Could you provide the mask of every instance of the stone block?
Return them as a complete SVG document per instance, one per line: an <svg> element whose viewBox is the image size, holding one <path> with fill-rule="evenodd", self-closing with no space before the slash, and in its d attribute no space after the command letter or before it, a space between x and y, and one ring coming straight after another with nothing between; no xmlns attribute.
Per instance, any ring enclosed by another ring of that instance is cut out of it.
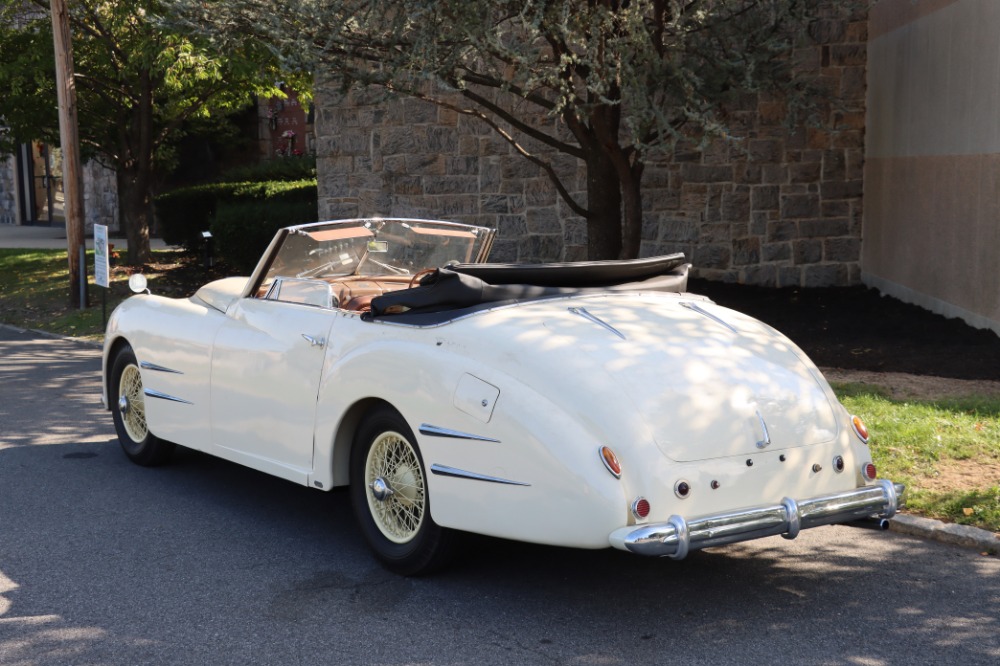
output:
<svg viewBox="0 0 1000 666"><path fill-rule="evenodd" d="M782 242L778 243L766 243L762 245L762 262L777 262L790 261L792 257L791 246L791 242Z"/></svg>
<svg viewBox="0 0 1000 666"><path fill-rule="evenodd" d="M733 181L733 168L729 165L719 165L715 166L687 163L682 166L682 176L687 183L715 183Z"/></svg>
<svg viewBox="0 0 1000 666"><path fill-rule="evenodd" d="M527 224L524 215L498 215L496 218L497 234L497 239L515 239L519 240L528 234Z"/></svg>
<svg viewBox="0 0 1000 666"><path fill-rule="evenodd" d="M821 162L800 162L802 163L791 164L788 166L789 180L793 183L812 183L819 179L822 166Z"/></svg>
<svg viewBox="0 0 1000 666"><path fill-rule="evenodd" d="M796 265L809 264L814 264L822 261L822 254L823 250L822 241L815 239L805 239L792 242L793 250L793 260Z"/></svg>
<svg viewBox="0 0 1000 666"><path fill-rule="evenodd" d="M846 237L844 238L829 238L824 241L824 260L830 262L845 263L856 262L860 260L861 242L859 238L854 238Z"/></svg>
<svg viewBox="0 0 1000 666"><path fill-rule="evenodd" d="M820 184L821 194L824 199L848 199L861 197L863 193L863 180L857 180L855 181L826 181Z"/></svg>
<svg viewBox="0 0 1000 666"><path fill-rule="evenodd" d="M732 244L732 266L742 266L759 264L761 259L761 246L759 238L754 237L734 240Z"/></svg>
<svg viewBox="0 0 1000 666"><path fill-rule="evenodd" d="M784 146L782 141L775 139L758 139L749 141L749 156L751 161L777 163L782 161L784 153Z"/></svg>
<svg viewBox="0 0 1000 666"><path fill-rule="evenodd" d="M793 266L781 266L777 268L776 281L775 287L797 287L801 286L801 269Z"/></svg>
<svg viewBox="0 0 1000 666"><path fill-rule="evenodd" d="M812 194L806 194L802 195L781 195L781 214L782 218L814 218L819 216L819 197Z"/></svg>
<svg viewBox="0 0 1000 666"><path fill-rule="evenodd" d="M751 207L753 211L764 210L778 210L780 206L780 187L776 185L768 185L764 186L756 186L751 189Z"/></svg>
<svg viewBox="0 0 1000 666"><path fill-rule="evenodd" d="M700 244L694 248L693 262L702 269L728 269L730 266L732 250L729 244L715 243L717 244Z"/></svg>
<svg viewBox="0 0 1000 666"><path fill-rule="evenodd" d="M845 218L820 218L818 219L805 219L799 222L799 233L801 238L826 238L844 236L848 234L849 230L849 221Z"/></svg>
<svg viewBox="0 0 1000 666"><path fill-rule="evenodd" d="M804 267L802 273L802 287L809 288L843 286L847 286L847 270L845 266L840 264L821 264L819 265L812 265Z"/></svg>
<svg viewBox="0 0 1000 666"><path fill-rule="evenodd" d="M847 44L835 44L830 46L830 65L834 67L865 66L867 61L867 43L849 43Z"/></svg>
<svg viewBox="0 0 1000 666"><path fill-rule="evenodd" d="M780 219L769 222L767 231L766 240L770 242L779 242L792 240L798 238L798 226L796 222L782 219Z"/></svg>
<svg viewBox="0 0 1000 666"><path fill-rule="evenodd" d="M424 189L427 194L464 194L473 193L478 191L478 178L474 176L435 176L426 176L424 179Z"/></svg>
<svg viewBox="0 0 1000 666"><path fill-rule="evenodd" d="M534 208L526 210L525 214L528 230L530 234L562 234L563 230L562 224L559 218L558 212L555 208L548 207L544 208Z"/></svg>

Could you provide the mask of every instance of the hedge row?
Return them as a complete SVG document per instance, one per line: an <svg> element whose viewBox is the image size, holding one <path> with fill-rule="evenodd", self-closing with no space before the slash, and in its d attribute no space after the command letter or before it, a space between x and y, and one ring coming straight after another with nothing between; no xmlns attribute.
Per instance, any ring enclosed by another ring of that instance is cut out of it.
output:
<svg viewBox="0 0 1000 666"><path fill-rule="evenodd" d="M255 251L258 258L277 228L316 220L318 216L317 187L315 179L308 180L223 183L209 184L178 189L156 198L156 209L162 238L168 245L180 245L193 252L202 247L204 231L210 230L216 239L216 251L235 267L243 267L247 252ZM244 235L247 239L259 237L264 232L260 227L271 229L262 245L245 242L239 236Z"/></svg>

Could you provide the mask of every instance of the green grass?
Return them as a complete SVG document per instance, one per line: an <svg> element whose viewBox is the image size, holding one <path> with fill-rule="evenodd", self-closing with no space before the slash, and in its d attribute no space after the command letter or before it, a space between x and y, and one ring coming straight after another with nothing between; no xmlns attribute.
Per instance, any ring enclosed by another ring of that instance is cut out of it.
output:
<svg viewBox="0 0 1000 666"><path fill-rule="evenodd" d="M106 312L109 316L115 306L131 294L127 286L128 270L113 267L110 288L106 290L93 284L93 275L88 275L90 307L82 310L70 307L68 265L65 250L42 250L0 249L0 323L11 324L22 328L43 330L54 333L100 340L103 336L101 293L107 298ZM145 272L153 290L158 284L170 282L165 268L176 264L182 257L175 251L154 252L155 265ZM93 251L87 253L88 273L93 273Z"/></svg>
<svg viewBox="0 0 1000 666"><path fill-rule="evenodd" d="M880 476L904 483L908 486L907 506L910 511L952 522L980 527L995 532L1000 532L1000 486L975 470L989 465L1000 466L1000 398L975 397L930 401L899 401L891 399L878 387L856 384L838 384L833 387L847 409L863 418L871 433L870 447Z"/></svg>

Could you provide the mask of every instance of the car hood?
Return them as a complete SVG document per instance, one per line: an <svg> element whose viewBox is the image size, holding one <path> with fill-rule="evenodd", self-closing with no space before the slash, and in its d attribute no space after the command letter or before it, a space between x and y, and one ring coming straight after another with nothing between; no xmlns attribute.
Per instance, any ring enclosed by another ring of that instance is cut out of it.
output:
<svg viewBox="0 0 1000 666"><path fill-rule="evenodd" d="M639 418L664 455L676 461L693 461L820 444L834 439L838 432L837 413L824 380L811 362L783 335L757 320L701 298L645 296L562 299L523 305L505 317L516 319L518 329L532 328L541 344L529 346L519 365L530 372L560 376L563 389L573 386L573 377L583 378L559 400L572 400L596 410L607 410L611 404L628 405L631 413L615 414L616 420ZM624 401L606 396L614 390ZM585 391L602 395L571 395Z"/></svg>

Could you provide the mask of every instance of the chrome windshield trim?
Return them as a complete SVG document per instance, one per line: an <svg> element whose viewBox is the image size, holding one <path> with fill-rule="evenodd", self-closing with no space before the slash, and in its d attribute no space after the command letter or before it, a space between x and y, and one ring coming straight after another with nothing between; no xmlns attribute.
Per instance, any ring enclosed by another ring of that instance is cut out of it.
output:
<svg viewBox="0 0 1000 666"><path fill-rule="evenodd" d="M436 437L451 438L496 443L500 443L500 440L483 436L467 433L460 431L444 428L425 423L420 425L419 432L424 435Z"/></svg>
<svg viewBox="0 0 1000 666"><path fill-rule="evenodd" d="M160 372L179 374L183 375L183 372L162 366L147 361L140 362L140 368Z"/></svg>
<svg viewBox="0 0 1000 666"><path fill-rule="evenodd" d="M436 464L431 465L431 472L436 475L446 476L508 485L523 486L530 486L530 484L476 473L447 466Z"/></svg>
<svg viewBox="0 0 1000 666"><path fill-rule="evenodd" d="M719 317L707 311L696 303L685 301L680 303L681 306L698 313L712 320L733 332L738 334L739 332L735 327Z"/></svg>
<svg viewBox="0 0 1000 666"><path fill-rule="evenodd" d="M147 388L143 390L146 396L189 405L193 405L194 403L174 396L150 389Z"/></svg>
<svg viewBox="0 0 1000 666"><path fill-rule="evenodd" d="M580 316L602 327L617 336L623 340L627 339L625 335L608 323L594 315L584 308L580 307L571 307L567 310L573 314Z"/></svg>

